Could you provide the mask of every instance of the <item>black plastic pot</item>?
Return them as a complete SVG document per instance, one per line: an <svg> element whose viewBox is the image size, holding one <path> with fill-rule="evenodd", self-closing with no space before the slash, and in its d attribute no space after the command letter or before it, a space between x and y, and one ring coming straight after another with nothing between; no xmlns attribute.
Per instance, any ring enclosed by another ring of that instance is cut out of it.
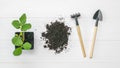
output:
<svg viewBox="0 0 120 68"><path fill-rule="evenodd" d="M22 32L24 35L23 34L24 38L24 43L27 42L29 42L32 46L30 50L34 49L34 33L32 32ZM14 33L19 35L20 33L21 32L16 32ZM15 46L15 48L18 48L18 46ZM23 38L22 35L21 38ZM23 48L22 48L23 50L25 49Z"/></svg>

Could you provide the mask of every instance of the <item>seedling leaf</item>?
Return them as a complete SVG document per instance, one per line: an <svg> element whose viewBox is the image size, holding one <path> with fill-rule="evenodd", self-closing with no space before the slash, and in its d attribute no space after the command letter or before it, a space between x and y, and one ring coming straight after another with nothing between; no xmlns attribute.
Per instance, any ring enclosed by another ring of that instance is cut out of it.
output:
<svg viewBox="0 0 120 68"><path fill-rule="evenodd" d="M24 43L23 42L19 36L18 37L16 36L12 38L12 43L16 46L20 46Z"/></svg>
<svg viewBox="0 0 120 68"><path fill-rule="evenodd" d="M22 48L20 47L18 48L17 48L13 51L13 55L16 56L18 56L22 54Z"/></svg>
<svg viewBox="0 0 120 68"><path fill-rule="evenodd" d="M23 44L23 48L26 50L28 50L33 46L28 42L27 42Z"/></svg>
<svg viewBox="0 0 120 68"><path fill-rule="evenodd" d="M18 20L14 20L12 23L13 26L17 29L21 28L20 27L20 24Z"/></svg>
<svg viewBox="0 0 120 68"><path fill-rule="evenodd" d="M26 14L24 14L19 18L21 25L24 25L26 22Z"/></svg>
<svg viewBox="0 0 120 68"><path fill-rule="evenodd" d="M25 31L31 28L31 24L24 24L21 29L21 31Z"/></svg>

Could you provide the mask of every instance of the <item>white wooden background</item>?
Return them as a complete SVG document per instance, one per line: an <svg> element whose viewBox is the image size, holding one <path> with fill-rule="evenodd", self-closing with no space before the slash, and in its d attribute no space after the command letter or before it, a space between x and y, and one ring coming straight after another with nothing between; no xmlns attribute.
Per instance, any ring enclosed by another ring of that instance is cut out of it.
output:
<svg viewBox="0 0 120 68"><path fill-rule="evenodd" d="M0 0L0 51L0 67L5 68L89 68L115 68L119 68L120 66L120 29L120 7L120 1L118 0ZM46 24L59 18L60 17L64 17L66 22L64 23L72 27L72 33L70 37L68 49L61 53L62 54L55 55L53 52L43 48L43 46L44 42L40 39L41 35L41 34L45 29L45 24ZM35 49L30 51L23 51L22 55L17 57L12 55L13 49L14 51L14 46L11 42L11 38L14 36L14 32L19 31L14 28L13 28L11 24L12 20L17 19L24 13L28 14L27 15L28 19L27 21L31 23L33 25L31 30L28 31L33 31L35 34ZM97 9L101 9L101 10L103 14L103 21L99 23L99 27L98 30L96 43L94 52L94 56L93 59L89 59L89 50L91 43L91 39L93 34L93 29L95 22L92 18L92 17L94 13ZM79 17L79 22L85 45L85 49L88 57L84 58L82 57L81 50L78 38L74 21L70 17L71 13L72 14L78 12L82 13L80 19Z"/></svg>

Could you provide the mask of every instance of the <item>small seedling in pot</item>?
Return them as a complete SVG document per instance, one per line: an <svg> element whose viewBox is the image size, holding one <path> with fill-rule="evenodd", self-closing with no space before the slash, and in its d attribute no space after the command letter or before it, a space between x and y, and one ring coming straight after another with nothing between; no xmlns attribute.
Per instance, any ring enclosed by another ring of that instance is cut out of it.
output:
<svg viewBox="0 0 120 68"><path fill-rule="evenodd" d="M32 48L32 44L28 41L26 40L25 35L27 34L24 34L29 32L24 32L30 29L31 28L31 24L30 23L26 23L26 18L27 20L26 15L27 14L23 14L19 19L20 20L14 20L13 19L12 24L16 29L20 29L22 31L20 32L16 32L14 37L12 38L12 42L15 46L15 50L13 51L13 55L16 56L18 56L22 54L22 49L26 50L30 50ZM30 31L29 33L31 33ZM32 37L32 39L33 39L33 38Z"/></svg>

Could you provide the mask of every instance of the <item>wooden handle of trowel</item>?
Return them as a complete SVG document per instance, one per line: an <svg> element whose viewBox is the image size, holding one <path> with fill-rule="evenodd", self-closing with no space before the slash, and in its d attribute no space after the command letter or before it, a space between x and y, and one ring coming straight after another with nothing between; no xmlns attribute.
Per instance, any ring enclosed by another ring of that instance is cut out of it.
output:
<svg viewBox="0 0 120 68"><path fill-rule="evenodd" d="M77 27L77 30L79 38L81 45L81 46L83 57L86 57L86 55L84 47L84 43L83 42L81 33L79 25L75 26Z"/></svg>
<svg viewBox="0 0 120 68"><path fill-rule="evenodd" d="M94 28L94 33L92 43L90 50L90 58L94 57L93 56L94 47L96 38L97 32L97 27Z"/></svg>

